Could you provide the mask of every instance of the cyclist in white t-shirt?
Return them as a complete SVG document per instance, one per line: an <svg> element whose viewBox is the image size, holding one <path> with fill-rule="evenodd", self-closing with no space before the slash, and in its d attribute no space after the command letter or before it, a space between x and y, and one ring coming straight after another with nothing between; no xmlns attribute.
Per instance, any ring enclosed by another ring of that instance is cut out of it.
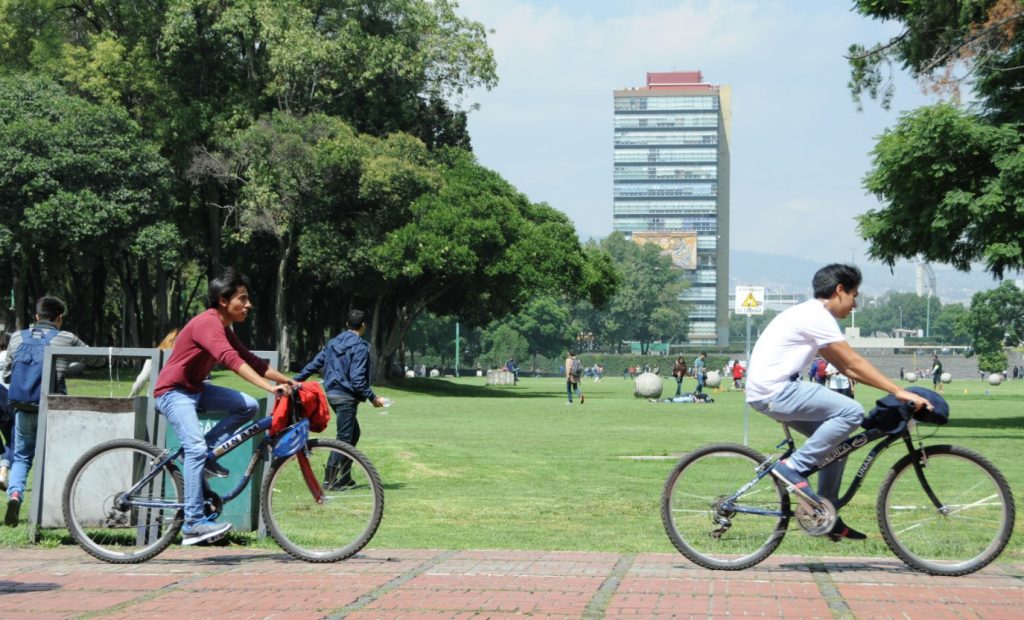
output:
<svg viewBox="0 0 1024 620"><path fill-rule="evenodd" d="M819 472L818 495L811 490L805 477L806 472L825 458L861 424L865 413L862 405L815 382L799 381L800 374L818 353L851 380L881 389L916 407L927 406L923 397L902 389L886 377L847 343L837 323L854 309L862 277L858 268L852 265L830 264L819 270L812 281L815 298L787 309L774 318L756 342L749 362L745 397L751 407L807 436L807 441L786 460L776 464L771 473L796 488L796 492L817 503L823 497L836 504L846 458L840 459ZM867 537L838 520L830 535L835 541L843 538L862 539Z"/></svg>

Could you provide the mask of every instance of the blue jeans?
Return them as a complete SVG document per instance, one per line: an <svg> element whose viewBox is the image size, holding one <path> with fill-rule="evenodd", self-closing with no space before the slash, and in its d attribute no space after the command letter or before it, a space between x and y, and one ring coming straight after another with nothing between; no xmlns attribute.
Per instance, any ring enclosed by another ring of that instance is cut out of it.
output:
<svg viewBox="0 0 1024 620"><path fill-rule="evenodd" d="M186 524L192 524L204 518L203 471L209 449L228 438L232 433L255 416L258 410L258 405L255 399L238 391L206 383L203 392L192 393L176 388L161 395L156 402L157 408L165 417L177 435L185 452L183 478L184 484L185 518ZM200 407L208 411L227 412L226 416L203 435L196 411Z"/></svg>
<svg viewBox="0 0 1024 620"><path fill-rule="evenodd" d="M573 392L575 392L577 396L580 396L580 391L578 385L578 381L572 381L567 379L566 386L567 384L567 392L568 402L572 403Z"/></svg>
<svg viewBox="0 0 1024 620"><path fill-rule="evenodd" d="M33 413L15 410L14 439L14 452L7 492L9 498L16 491L23 494L26 486L28 473L33 463L36 445L38 424L38 413Z"/></svg>
<svg viewBox="0 0 1024 620"><path fill-rule="evenodd" d="M336 438L354 447L358 444L361 434L357 418L358 402L349 396L328 395L328 401L336 416ZM350 475L352 460L332 452L326 465L324 481L328 483L340 482L347 483L352 480Z"/></svg>
<svg viewBox="0 0 1024 620"><path fill-rule="evenodd" d="M776 395L769 399L750 403L751 407L780 422L784 423L809 438L789 459L790 467L801 472L808 471L828 455L860 425L864 416L864 408L857 401L832 391L817 383L796 380L790 382ZM818 494L834 503L837 501L846 459L841 458L820 471L818 475Z"/></svg>

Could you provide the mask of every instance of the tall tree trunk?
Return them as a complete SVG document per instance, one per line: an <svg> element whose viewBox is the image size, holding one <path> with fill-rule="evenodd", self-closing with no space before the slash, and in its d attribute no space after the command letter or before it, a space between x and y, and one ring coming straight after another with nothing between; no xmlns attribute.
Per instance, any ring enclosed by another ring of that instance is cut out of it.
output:
<svg viewBox="0 0 1024 620"><path fill-rule="evenodd" d="M104 313L104 304L106 296L106 290L107 268L102 260L94 268L92 274L91 291L92 295L91 308L93 315L91 333L87 333L83 340L96 346L104 346L106 338L106 323Z"/></svg>
<svg viewBox="0 0 1024 620"><path fill-rule="evenodd" d="M276 272L274 297L275 301L274 309L275 313L274 322L277 339L277 349L281 357L280 367L284 373L290 366L290 337L285 305L285 280L292 251L291 245L286 238L280 238L278 242L279 256Z"/></svg>
<svg viewBox="0 0 1024 620"><path fill-rule="evenodd" d="M15 327L19 330L27 328L26 320L28 316L27 307L27 292L26 288L27 272L27 267L23 258L20 260L15 259L13 283L15 301L14 305L15 321ZM16 255L20 253L16 249Z"/></svg>
<svg viewBox="0 0 1024 620"><path fill-rule="evenodd" d="M155 288L151 279L148 260L142 259L137 262L137 274L139 293L139 306L138 310L140 317L138 332L138 342L140 346L148 347L157 343L163 337L163 333L154 333L157 323L154 307L156 300Z"/></svg>
<svg viewBox="0 0 1024 620"><path fill-rule="evenodd" d="M156 288L155 292L156 318L156 332L154 335L154 341L158 338L162 339L166 333L170 332L170 324L168 304L168 280L166 271L162 266L156 265Z"/></svg>
<svg viewBox="0 0 1024 620"><path fill-rule="evenodd" d="M212 278L219 276L221 271L221 215L219 205L219 192L215 180L211 179L204 184L203 188L208 220L208 261L208 275Z"/></svg>

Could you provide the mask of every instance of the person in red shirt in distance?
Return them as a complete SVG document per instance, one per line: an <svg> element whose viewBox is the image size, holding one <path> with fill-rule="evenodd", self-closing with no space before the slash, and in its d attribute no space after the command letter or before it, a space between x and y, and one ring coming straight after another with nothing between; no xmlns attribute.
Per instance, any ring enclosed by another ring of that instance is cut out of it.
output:
<svg viewBox="0 0 1024 620"><path fill-rule="evenodd" d="M183 544L190 545L222 537L231 528L231 524L217 524L215 515L205 516L203 508L203 474L225 478L230 472L214 461L206 461L209 449L226 439L236 430L254 417L258 410L257 400L246 394L210 383L206 380L215 365L222 364L249 382L277 396L291 394L292 381L254 355L239 341L232 328L233 324L245 321L251 308L249 279L229 268L209 284L208 309L191 319L178 335L169 359L159 375L154 392L157 408L177 434L185 451L183 474L185 501L185 523L183 529ZM198 407L213 411L228 411L227 415L204 435L196 413Z"/></svg>

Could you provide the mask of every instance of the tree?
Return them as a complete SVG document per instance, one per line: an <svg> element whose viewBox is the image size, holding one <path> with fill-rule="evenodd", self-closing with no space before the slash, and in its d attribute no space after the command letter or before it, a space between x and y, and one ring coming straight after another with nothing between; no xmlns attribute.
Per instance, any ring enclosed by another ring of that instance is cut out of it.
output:
<svg viewBox="0 0 1024 620"><path fill-rule="evenodd" d="M1019 346L1024 338L1024 318L1019 311L1024 305L1024 293L1011 282L1005 282L995 289L988 291L976 293L972 298L970 309L964 321L964 327L970 333L973 349L979 356L979 365L983 371L1002 372L1006 367L1005 347Z"/></svg>
<svg viewBox="0 0 1024 620"><path fill-rule="evenodd" d="M187 0L146 3L124 0L94 0L84 3L37 0L0 1L0 75L25 72L51 77L73 93L100 105L121 106L141 128L141 139L154 142L173 169L170 191L172 212L133 247L145 253L159 247L168 262L140 260L135 274L127 275L143 291L153 279L156 289L139 295L149 332L171 297L176 308L194 287L194 262L210 275L224 263L244 265L251 273L276 272L282 252L241 245L239 220L225 222L225 205L239 206L253 198L235 195L241 184L187 174L196 154L224 153L241 132L278 110L296 117L319 113L348 122L358 132L382 137L398 133L412 134L431 149L449 145L470 146L460 97L466 89L496 85L495 63L482 25L455 15L456 5L448 0L381 0L369 3L353 0L229 0L222 2ZM281 328L265 328L270 312L255 312L254 331L264 346L277 346ZM354 291L336 286L331 290L306 282L302 283L336 302L347 303ZM309 318L305 308L286 306L292 320ZM168 223L188 221L189 225L170 235ZM107 295L101 290L92 306L101 311Z"/></svg>
<svg viewBox="0 0 1024 620"><path fill-rule="evenodd" d="M1024 6L1018 0L984 0L949 2L936 2L928 0L855 0L855 9L866 17L900 23L903 29L887 41L868 46L861 44L851 44L848 56L851 68L850 88L856 102L865 94L874 99L880 98L883 106L889 107L893 93L893 74L896 66L909 72L912 77L930 85L935 92L959 95L960 84L974 83L987 108L998 115L1008 114L1020 119L1021 99L1011 94L1024 78L1015 68L1019 66L1024 45L1021 24L1024 19Z"/></svg>
<svg viewBox="0 0 1024 620"><path fill-rule="evenodd" d="M552 295L543 295L530 300L522 311L504 320L511 328L524 337L527 343L527 353L533 357L533 370L537 370L537 356L543 356L549 358L555 357L564 351L567 343L572 341L574 334L572 316L568 304Z"/></svg>
<svg viewBox="0 0 1024 620"><path fill-rule="evenodd" d="M870 244L869 255L890 265L898 258L911 258L917 255L967 271L972 261L983 261L987 270L999 278L1006 270L1024 268L1024 250L1019 234L1024 217L1019 197L1024 177L1024 155L1018 129L1024 118L1024 99L1020 95L1024 82L1024 5L1015 0L984 0L968 2L894 1L858 0L855 7L862 15L902 23L903 30L888 41L874 46L853 45L850 50L851 74L850 86L856 100L865 94L881 98L884 107L891 101L893 64L903 67L914 77L931 83L937 91L958 98L960 84L973 85L978 101L975 111L964 111L947 104L923 108L904 116L895 130L886 132L874 150L874 163L864 185L886 205L859 217L859 232Z"/></svg>
<svg viewBox="0 0 1024 620"><path fill-rule="evenodd" d="M77 331L93 342L108 342L107 302L108 280L113 275L119 279L121 292L114 299L135 298L130 262L144 260L136 251L145 247L146 235L160 237L161 220L169 208L170 168L154 146L142 138L140 128L116 105L91 103L66 93L60 86L45 78L18 76L0 79L0 238L4 239L3 252L11 267L17 326L22 328L32 300L48 292L63 295L78 316Z"/></svg>
<svg viewBox="0 0 1024 620"><path fill-rule="evenodd" d="M276 112L236 134L224 146L224 152L197 157L191 171L199 178L209 174L232 188L226 194L235 197L234 203L226 206L239 243L270 242L274 250L274 285L266 294L275 300L273 317L278 348L284 360L288 360L290 336L285 301L290 273L296 267L311 270L309 266L323 260L323 253L336 261L317 266L316 271L342 286L353 273L351 259L366 254L378 238L407 219L411 202L437 185L438 175L424 144L409 136L397 133L384 139L357 135L347 124L336 118L314 113L300 118L286 112Z"/></svg>
<svg viewBox="0 0 1024 620"><path fill-rule="evenodd" d="M968 271L972 262L981 261L992 274L1000 277L1006 270L1024 268L1024 241L1018 233L1024 225L1024 150L1019 131L1013 126L989 126L950 105L942 104L919 109L903 116L895 128L885 132L874 149L872 167L865 180L865 187L886 205L880 209L873 209L858 217L858 228L861 235L870 242L869 255L891 266L900 258L912 258L918 255L929 261L949 263L961 270Z"/></svg>
<svg viewBox="0 0 1024 620"><path fill-rule="evenodd" d="M732 314L729 322L730 338L730 342L738 345L746 342L746 327L748 315ZM764 314L748 316L751 320L751 337L754 341L779 312L765 309Z"/></svg>
<svg viewBox="0 0 1024 620"><path fill-rule="evenodd" d="M931 336L941 342L957 345L969 344L971 339L965 323L969 312L962 303L942 305L937 317L932 321Z"/></svg>
<svg viewBox="0 0 1024 620"><path fill-rule="evenodd" d="M660 339L684 339L687 329L688 311L680 298L685 283L680 272L672 267L670 258L662 255L659 247L652 244L640 245L626 239L622 233L617 232L602 240L599 247L607 252L618 268L622 281L620 292L609 303L606 311L599 313L600 329L596 330L617 344L624 340L633 339L640 341L642 354L646 354L651 342Z"/></svg>
<svg viewBox="0 0 1024 620"><path fill-rule="evenodd" d="M526 338L509 325L505 324L497 324L493 329L485 330L483 338L483 354L481 358L484 364L489 368L500 368L509 358L522 359L526 356L529 346Z"/></svg>
<svg viewBox="0 0 1024 620"><path fill-rule="evenodd" d="M377 368L383 379L390 359L398 349L413 321L425 310L440 316L455 316L467 327L481 326L514 312L539 295L556 294L571 300L586 299L598 305L606 303L619 281L607 258L584 251L567 216L544 204L533 204L497 174L479 165L469 152L453 149L440 152L441 184L438 190L424 193L410 205L407 222L377 235L366 235L365 248L356 256L338 256L332 261L327 253L309 269L326 274L338 263L352 264L362 299L372 308L371 342L378 357Z"/></svg>

